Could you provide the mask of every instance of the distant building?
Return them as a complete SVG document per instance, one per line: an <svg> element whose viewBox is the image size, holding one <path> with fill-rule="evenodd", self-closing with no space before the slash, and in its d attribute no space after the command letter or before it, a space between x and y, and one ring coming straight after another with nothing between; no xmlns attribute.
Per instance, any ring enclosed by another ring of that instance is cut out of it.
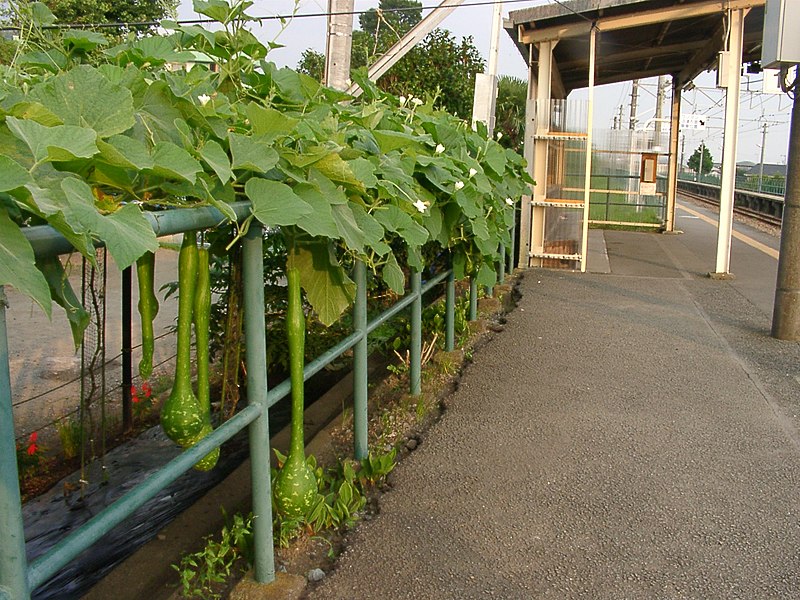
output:
<svg viewBox="0 0 800 600"><path fill-rule="evenodd" d="M777 164L763 163L763 176L766 177L780 176L786 179L787 171L787 165L783 164ZM751 176L758 177L761 172L760 164L755 164L748 169L742 172L742 174L749 177Z"/></svg>

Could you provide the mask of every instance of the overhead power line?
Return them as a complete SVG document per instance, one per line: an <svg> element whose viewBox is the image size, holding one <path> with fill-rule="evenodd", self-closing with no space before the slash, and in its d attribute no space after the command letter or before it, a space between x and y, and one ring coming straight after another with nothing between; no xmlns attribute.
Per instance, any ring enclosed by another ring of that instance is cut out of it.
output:
<svg viewBox="0 0 800 600"><path fill-rule="evenodd" d="M177 20L165 19L160 21L119 22L56 24L43 26L42 29L94 29L132 27L151 27L160 26L163 21L169 21L184 25L195 25L215 23L219 21L208 18L188 19ZM364 10L342 11L322 11L311 13L268 15L252 17L255 21L282 21L303 18L324 18L341 15L351 15L358 16L375 11L376 7ZM530 3L532 0L478 0L471 2L464 2L455 8L483 6L493 6L501 3L505 4ZM382 13L395 13L439 9L439 4L435 5L382 9ZM15 26L0 27L0 31L19 31L21 27ZM558 0L552 0L560 4Z"/></svg>

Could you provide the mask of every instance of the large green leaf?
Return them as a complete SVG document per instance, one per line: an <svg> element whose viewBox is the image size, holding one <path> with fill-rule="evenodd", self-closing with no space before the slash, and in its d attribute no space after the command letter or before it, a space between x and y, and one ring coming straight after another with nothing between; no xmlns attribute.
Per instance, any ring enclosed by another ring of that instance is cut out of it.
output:
<svg viewBox="0 0 800 600"><path fill-rule="evenodd" d="M93 130L69 125L63 125L51 127L45 127L34 121L17 119L10 116L6 118L6 122L11 132L18 138L26 143L37 162L47 159L55 161L67 161L79 158L89 158L95 155L98 151L96 143L97 136Z"/></svg>
<svg viewBox="0 0 800 600"><path fill-rule="evenodd" d="M134 125L134 112L133 99L130 91L109 81L94 67L83 65L58 75L35 87L30 94L33 99L37 100L62 119L66 125L87 126L95 130L100 138L124 132Z"/></svg>
<svg viewBox="0 0 800 600"><path fill-rule="evenodd" d="M264 179L250 178L245 185L245 193L251 201L253 215L262 223L268 226L287 226L296 225L301 218L312 213L313 209L288 186L282 183Z"/></svg>
<svg viewBox="0 0 800 600"><path fill-rule="evenodd" d="M362 233L366 245L373 247L383 244L384 230L383 226L370 214L362 207L351 201L350 205L358 227Z"/></svg>
<svg viewBox="0 0 800 600"><path fill-rule="evenodd" d="M6 192L20 187L33 182L29 172L15 161L4 155L0 155L0 192Z"/></svg>
<svg viewBox="0 0 800 600"><path fill-rule="evenodd" d="M160 142L155 145L152 153L153 161L153 171L158 174L167 177L176 177L192 183L196 182L197 174L203 170L199 162L195 159L184 149L170 142Z"/></svg>
<svg viewBox="0 0 800 600"><path fill-rule="evenodd" d="M290 266L300 269L301 283L306 292L308 301L317 313L321 322L327 326L335 322L346 308L351 304L355 295L356 284L346 275L343 269L335 260L329 247L328 243L316 243L299 247L296 253L290 253L289 258Z"/></svg>
<svg viewBox="0 0 800 600"><path fill-rule="evenodd" d="M378 222L387 230L397 233L404 239L407 244L414 246L422 246L428 239L428 231L423 227L417 223L406 213L396 206L392 205L385 205L374 210L373 215Z"/></svg>
<svg viewBox="0 0 800 600"><path fill-rule="evenodd" d="M314 237L325 237L331 239L339 239L339 232L336 223L333 218L330 201L321 193L318 187L309 183L300 183L293 188L295 193L311 206L312 212L302 216L298 220L296 225Z"/></svg>
<svg viewBox="0 0 800 600"><path fill-rule="evenodd" d="M365 237L363 232L359 226L350 204L336 204L331 207L333 218L335 222L341 238L350 249L360 253L364 252Z"/></svg>
<svg viewBox="0 0 800 600"><path fill-rule="evenodd" d="M344 160L336 153L331 153L320 160L314 163L314 168L332 181L338 183L346 185L361 191L365 191L364 183L355 175L348 162Z"/></svg>
<svg viewBox="0 0 800 600"><path fill-rule="evenodd" d="M233 169L245 169L261 173L265 173L272 169L278 163L279 157L268 136L247 136L230 132L229 141L231 152Z"/></svg>
<svg viewBox="0 0 800 600"><path fill-rule="evenodd" d="M71 29L65 31L61 34L63 42L76 49L86 52L93 50L101 45L105 45L109 42L103 35L96 32L84 30L75 30Z"/></svg>
<svg viewBox="0 0 800 600"><path fill-rule="evenodd" d="M134 100L136 125L134 127L134 134L137 139L148 142L151 146L160 141L167 141L180 142L180 137L174 125L176 119L180 119L183 115L175 106L177 101L166 82L162 81L156 81L137 90Z"/></svg>
<svg viewBox="0 0 800 600"><path fill-rule="evenodd" d="M121 269L129 267L146 252L155 252L158 248L158 242L151 225L137 206L129 204L109 215L101 215L94 206L91 190L83 181L71 177L65 179L61 185L74 213L93 236L105 243L117 266Z"/></svg>
<svg viewBox="0 0 800 600"><path fill-rule="evenodd" d="M492 171L499 175L504 174L506 163L506 154L504 148L498 144L493 142L490 142L485 158L486 163Z"/></svg>
<svg viewBox="0 0 800 600"><path fill-rule="evenodd" d="M231 165L226 153L220 144L213 140L208 140L200 151L202 157L214 171L222 184L227 183L232 176Z"/></svg>
<svg viewBox="0 0 800 600"><path fill-rule="evenodd" d="M272 141L279 136L288 134L292 131L299 121L292 117L286 115L280 111L254 103L249 103L246 108L246 112L252 129L255 134L266 136L265 139Z"/></svg>
<svg viewBox="0 0 800 600"><path fill-rule="evenodd" d="M36 264L38 268L42 273L47 281L53 301L64 309L72 332L75 349L79 348L83 338L83 333L90 322L90 315L81 304L71 285L66 272L58 256L48 256L50 257L37 259Z"/></svg>
<svg viewBox="0 0 800 600"><path fill-rule="evenodd" d="M41 306L47 315L51 316L51 305L49 288L46 280L40 271L35 267L35 263L33 250L20 229L10 218L4 208L0 207L0 285L11 285L21 293L28 296Z"/></svg>
<svg viewBox="0 0 800 600"><path fill-rule="evenodd" d="M118 167L137 170L151 169L153 166L153 159L146 145L139 140L126 136L120 135L116 135L104 140L98 140L97 145L100 151L100 157L109 164Z"/></svg>
<svg viewBox="0 0 800 600"><path fill-rule="evenodd" d="M483 263L480 268L476 277L476 281L478 285L486 287L493 287L497 282L497 276L493 267L487 263Z"/></svg>
<svg viewBox="0 0 800 600"><path fill-rule="evenodd" d="M389 252L386 263L383 267L382 272L382 278L387 285L397 294L403 294L405 289L405 276L396 259L393 253Z"/></svg>

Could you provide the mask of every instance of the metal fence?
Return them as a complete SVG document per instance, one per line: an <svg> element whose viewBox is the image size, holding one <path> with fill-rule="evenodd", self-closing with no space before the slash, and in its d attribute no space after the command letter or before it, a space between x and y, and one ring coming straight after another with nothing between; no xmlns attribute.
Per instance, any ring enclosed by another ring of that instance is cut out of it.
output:
<svg viewBox="0 0 800 600"><path fill-rule="evenodd" d="M34 590L210 452L247 427L251 459L252 503L254 517L254 575L257 582L267 583L275 578L274 566L270 469L269 408L291 392L291 383L287 380L270 390L267 383L266 332L264 312L263 228L254 222L243 240L244 318L247 378L247 406L195 445L181 454L75 531L67 535L47 552L28 564L26 560L24 534L15 447L6 320L6 297L0 285L0 600L26 600ZM304 375L306 380L348 350L353 348L354 392L354 455L357 460L368 454L367 429L368 420L367 337L371 332L406 308L411 307L410 393L417 396L421 390L422 296L446 280L446 325L445 344L448 351L454 348L455 281L452 269L438 274L423 284L420 271L412 272L410 290L399 301L372 320L367 320L367 273L365 263L357 262L355 268L356 295L352 333L338 344L305 366ZM207 207L147 213L157 237L216 226L225 219L217 209ZM24 231L37 256L60 255L74 250L70 244L50 227L40 226ZM470 321L477 317L477 285L470 279ZM232 205L240 220L250 213L249 202L240 202ZM500 277L505 273L506 250L500 247Z"/></svg>

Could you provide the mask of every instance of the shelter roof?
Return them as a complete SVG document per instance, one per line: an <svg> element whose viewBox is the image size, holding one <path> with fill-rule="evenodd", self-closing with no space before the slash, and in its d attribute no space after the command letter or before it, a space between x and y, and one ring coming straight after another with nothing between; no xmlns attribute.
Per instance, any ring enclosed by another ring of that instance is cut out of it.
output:
<svg viewBox="0 0 800 600"><path fill-rule="evenodd" d="M701 72L714 66L726 35L728 9L750 9L745 19L743 62L752 62L760 59L765 0L566 0L557 4L550 4L511 12L503 25L527 62L529 44L559 40L554 49L556 89L561 85L565 96L572 90L588 86L589 34L593 25L598 28L595 84L599 85L660 75L674 75L681 86L688 83Z"/></svg>

